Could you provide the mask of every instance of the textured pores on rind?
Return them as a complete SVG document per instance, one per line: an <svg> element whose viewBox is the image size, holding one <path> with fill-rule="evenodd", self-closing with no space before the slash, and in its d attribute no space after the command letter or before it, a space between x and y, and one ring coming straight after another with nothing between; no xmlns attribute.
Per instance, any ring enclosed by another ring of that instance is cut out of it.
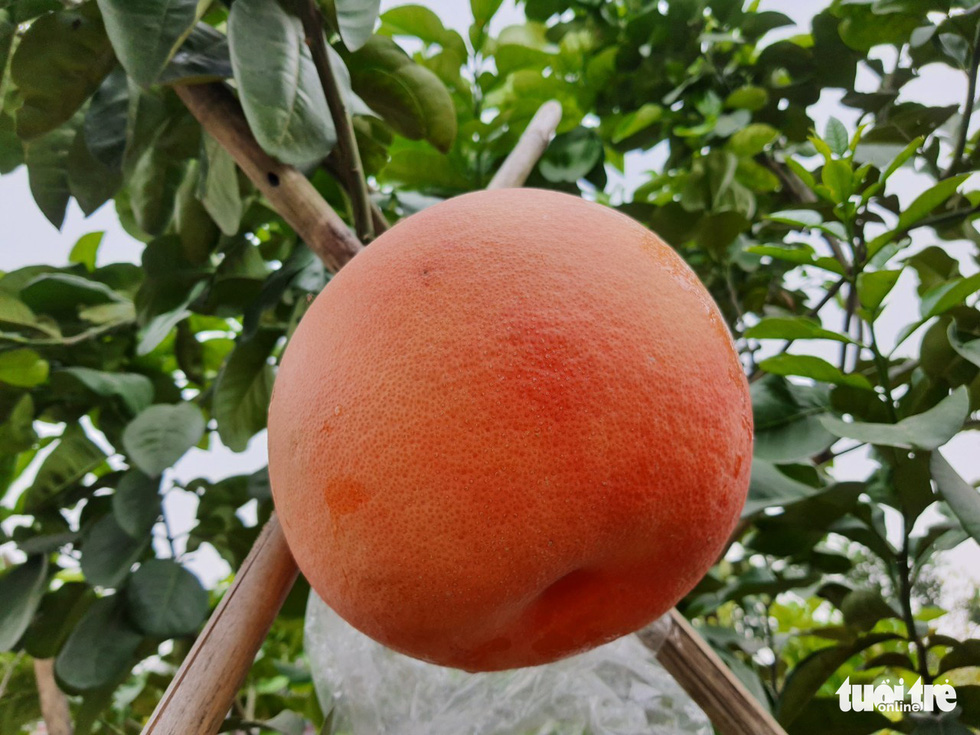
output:
<svg viewBox="0 0 980 735"><path fill-rule="evenodd" d="M321 597L353 626L394 649L432 662L473 670L494 670L549 662L632 632L667 611L705 574L723 548L746 498L753 428L747 386L725 325L702 285L676 254L650 231L612 210L562 194L533 190L505 190L461 196L409 217L353 259L315 300L289 344L278 376L269 417L270 472L276 508L299 567Z"/></svg>

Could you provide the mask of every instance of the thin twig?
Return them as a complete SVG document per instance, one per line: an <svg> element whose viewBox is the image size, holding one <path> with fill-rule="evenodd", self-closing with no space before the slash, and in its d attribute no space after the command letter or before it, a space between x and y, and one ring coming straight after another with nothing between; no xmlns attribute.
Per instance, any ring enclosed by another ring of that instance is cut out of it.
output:
<svg viewBox="0 0 980 735"><path fill-rule="evenodd" d="M54 659L34 659L34 672L39 696L41 712L49 735L72 735L73 729L67 698L58 686L54 674Z"/></svg>
<svg viewBox="0 0 980 735"><path fill-rule="evenodd" d="M367 184L347 102L340 90L331 63L323 28L323 17L316 0L309 0L301 19L309 48L335 125L339 153L345 169L345 180L351 197L356 231L360 240L365 244L374 238L374 227Z"/></svg>
<svg viewBox="0 0 980 735"><path fill-rule="evenodd" d="M855 286L851 285L846 302L846 307L842 333L848 335L851 329L851 322L854 316L857 305L857 290ZM840 364L839 366L841 371L846 370L846 362L848 353L849 343L843 342L841 345Z"/></svg>
<svg viewBox="0 0 980 735"><path fill-rule="evenodd" d="M974 110L977 90L978 76L980 69L980 25L978 25L974 35L973 46L969 72L968 90L957 140L957 144L950 164L942 176L943 180L952 176L960 169L967 142L970 124Z"/></svg>

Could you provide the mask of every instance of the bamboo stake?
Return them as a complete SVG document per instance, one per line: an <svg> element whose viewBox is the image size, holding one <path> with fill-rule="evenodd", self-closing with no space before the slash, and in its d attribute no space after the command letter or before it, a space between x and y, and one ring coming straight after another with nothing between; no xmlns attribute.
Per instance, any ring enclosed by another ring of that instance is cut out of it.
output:
<svg viewBox="0 0 980 735"><path fill-rule="evenodd" d="M212 735L217 732L298 572L274 513L235 579L143 730L143 735ZM272 159L258 147L231 92L220 85L178 86L178 94L206 130L227 149L250 178L332 272L337 270L363 247L299 172ZM671 630L659 646L654 644L648 629L638 635L656 652L660 661L710 717L723 735L786 735L733 676L728 669L676 610L670 611ZM540 109L487 188L520 187L534 168L560 121L561 106L551 101Z"/></svg>
<svg viewBox="0 0 980 735"><path fill-rule="evenodd" d="M519 140L517 145L501 166L488 185L487 189L515 188L523 185L547 147L561 120L563 108L559 102L552 100L545 103L536 113Z"/></svg>
<svg viewBox="0 0 980 735"><path fill-rule="evenodd" d="M54 659L34 659L33 664L42 715L48 735L72 735L73 727L67 697L58 686L54 674Z"/></svg>
<svg viewBox="0 0 980 735"><path fill-rule="evenodd" d="M662 620L636 633L640 640L655 653L659 662L703 710L720 735L786 735L782 728L765 708L753 697L708 644L676 609L672 609L666 616L670 626L665 638L655 628Z"/></svg>
<svg viewBox="0 0 980 735"><path fill-rule="evenodd" d="M212 735L218 731L254 660L255 656L295 581L298 571L277 519L273 514L236 575L233 585L222 599L142 731L144 735Z"/></svg>

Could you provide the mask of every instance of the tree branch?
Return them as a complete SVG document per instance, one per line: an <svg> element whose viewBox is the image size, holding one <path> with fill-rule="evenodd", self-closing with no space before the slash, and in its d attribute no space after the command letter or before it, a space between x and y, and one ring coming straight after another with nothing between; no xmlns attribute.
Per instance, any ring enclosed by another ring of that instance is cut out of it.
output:
<svg viewBox="0 0 980 735"><path fill-rule="evenodd" d="M980 72L980 24L978 24L974 37L969 73L967 98L965 102L955 150L949 166L942 176L943 180L952 176L960 169L967 142L970 124L975 106L978 78L978 72Z"/></svg>
<svg viewBox="0 0 980 735"><path fill-rule="evenodd" d="M337 84L337 78L331 66L330 56L323 30L323 18L316 0L309 0L301 18L308 45L336 128L338 151L344 167L344 178L352 201L356 232L362 242L367 243L374 238L374 226L366 180L347 103Z"/></svg>
<svg viewBox="0 0 980 735"><path fill-rule="evenodd" d="M541 106L530 122L516 145L488 184L487 189L513 188L522 186L548 146L561 120L562 114L562 105L558 102L552 99Z"/></svg>
<svg viewBox="0 0 980 735"><path fill-rule="evenodd" d="M264 152L253 137L239 104L229 89L221 83L197 85L179 85L174 87L177 94L206 131L229 152L243 171L264 195L271 205L299 235L331 272L335 272L361 250L362 245L339 216L333 211L303 174L293 167L282 164Z"/></svg>

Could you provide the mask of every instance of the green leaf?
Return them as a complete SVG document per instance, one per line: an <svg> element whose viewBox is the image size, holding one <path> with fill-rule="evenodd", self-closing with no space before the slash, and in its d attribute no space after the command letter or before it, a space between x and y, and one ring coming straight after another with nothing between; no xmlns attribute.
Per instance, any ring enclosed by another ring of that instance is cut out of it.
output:
<svg viewBox="0 0 980 735"><path fill-rule="evenodd" d="M232 65L242 105L251 130L264 150L284 163L303 166L323 160L330 152L336 142L336 132L309 49L305 43L301 21L270 0L236 0L229 13L228 34Z"/></svg>
<svg viewBox="0 0 980 735"><path fill-rule="evenodd" d="M895 424L884 424L857 422L849 423L832 416L824 416L821 420L826 429L838 437L874 444L907 449L935 450L945 444L960 431L969 412L969 396L967 388L963 385L928 411L906 418Z"/></svg>
<svg viewBox="0 0 980 735"><path fill-rule="evenodd" d="M896 638L895 634L879 633L865 636L850 644L833 646L816 651L805 658L791 670L787 678L778 704L777 715L780 724L787 726L793 724L804 708L830 677L851 658L867 648L882 642Z"/></svg>
<svg viewBox="0 0 980 735"><path fill-rule="evenodd" d="M835 385L845 385L866 390L873 390L871 384L864 376L857 374L846 374L836 367L825 360L813 356L784 354L767 359L760 363L760 368L771 374L788 376L793 375L811 378L818 381Z"/></svg>
<svg viewBox="0 0 980 735"><path fill-rule="evenodd" d="M73 487L88 473L92 471L104 462L106 458L104 452L87 437L83 429L78 424L67 427L57 445L41 464L33 483L18 501L17 510L22 513L32 514L44 509L64 492Z"/></svg>
<svg viewBox="0 0 980 735"><path fill-rule="evenodd" d="M906 230L923 219L939 206L947 201L956 191L959 187L971 174L962 174L939 182L916 198L911 205L901 211L897 230Z"/></svg>
<svg viewBox="0 0 980 735"><path fill-rule="evenodd" d="M852 194L853 180L853 173L849 163L842 160L833 160L826 163L822 171L822 182L830 191L832 199L835 203L845 203Z"/></svg>
<svg viewBox="0 0 980 735"><path fill-rule="evenodd" d="M805 245L794 245L794 247L786 247L775 245L763 245L746 247L746 252L762 256L768 256L773 258L803 265L810 265L840 275L844 275L844 270L839 261L831 257L816 257L812 248Z"/></svg>
<svg viewBox="0 0 980 735"><path fill-rule="evenodd" d="M824 135L824 139L830 148L832 152L838 156L843 156L849 152L850 138L846 128L841 121L835 117L831 117L828 122Z"/></svg>
<svg viewBox="0 0 980 735"><path fill-rule="evenodd" d="M152 85L193 28L197 18L199 0L97 0L105 25L105 30L120 61L130 77L143 87Z"/></svg>
<svg viewBox="0 0 980 735"><path fill-rule="evenodd" d="M757 155L765 150L767 146L777 140L780 135L778 130L769 125L760 123L754 123L736 132L729 140L726 145L729 150L742 157L749 157Z"/></svg>
<svg viewBox="0 0 980 735"><path fill-rule="evenodd" d="M805 317L770 317L762 319L757 325L751 327L745 331L745 336L754 339L781 339L788 340L811 339L823 339L849 343L853 342L849 337L823 328L818 321Z"/></svg>
<svg viewBox="0 0 980 735"><path fill-rule="evenodd" d="M879 180L885 182L904 165L915 156L924 141L924 136L919 136L907 145L905 149L893 160L883 172Z"/></svg>
<svg viewBox="0 0 980 735"><path fill-rule="evenodd" d="M29 349L17 349L12 351L0 352L0 382L19 387L33 387L48 381L49 363L34 351Z"/></svg>
<svg viewBox="0 0 980 735"><path fill-rule="evenodd" d="M551 142L541 158L538 168L546 180L556 183L575 183L583 178L597 165L601 162L603 154L603 145L597 131L580 126L569 132L558 135Z"/></svg>
<svg viewBox="0 0 980 735"><path fill-rule="evenodd" d="M55 375L69 377L77 381L87 389L96 395L105 398L118 398L131 415L137 415L152 403L154 392L153 384L148 377L134 373L115 373L80 367L72 367L58 370Z"/></svg>
<svg viewBox="0 0 980 735"><path fill-rule="evenodd" d="M96 90L115 64L115 59L95 4L90 2L74 8L42 16L31 24L17 48L11 63L11 75L24 101L17 115L17 133L21 138L32 139L54 130L71 119L81 106Z"/></svg>
<svg viewBox="0 0 980 735"><path fill-rule="evenodd" d="M46 555L32 556L0 578L0 652L10 651L18 643L30 624L47 588L47 573L48 563Z"/></svg>
<svg viewBox="0 0 980 735"><path fill-rule="evenodd" d="M811 497L821 490L793 479L779 471L775 464L757 457L753 461L748 498L742 512L742 517L747 518L767 508L785 506Z"/></svg>
<svg viewBox="0 0 980 735"><path fill-rule="evenodd" d="M199 442L205 431L205 422L200 410L193 404L187 402L173 405L154 405L146 409L127 425L123 433L122 442L131 461L148 476L155 477L174 464L191 448Z"/></svg>
<svg viewBox="0 0 980 735"><path fill-rule="evenodd" d="M412 140L425 139L442 152L448 152L456 138L457 126L455 107L447 89L440 79L425 67L415 63L391 38L374 36L348 59L353 90L398 133Z"/></svg>
<svg viewBox="0 0 980 735"><path fill-rule="evenodd" d="M743 109L751 111L758 111L765 107L769 99L769 94L765 88L753 86L745 86L729 94L725 101L726 107L736 109Z"/></svg>
<svg viewBox="0 0 980 735"><path fill-rule="evenodd" d="M502 4L502 0L470 0L470 5L475 24L480 27L485 27L494 16Z"/></svg>
<svg viewBox="0 0 980 735"><path fill-rule="evenodd" d="M198 195L205 209L224 234L230 236L237 234L244 211L244 207L239 188L238 173L235 161L228 152L209 135L205 134L203 140L204 155L201 160L202 169Z"/></svg>
<svg viewBox="0 0 980 735"><path fill-rule="evenodd" d="M170 224L173 216L176 193L183 179L186 165L184 161L175 158L167 151L159 147L149 147L137 160L129 177L128 186L133 215L139 228L146 233L156 236L163 234Z"/></svg>
<svg viewBox="0 0 980 735"><path fill-rule="evenodd" d="M901 275L902 270L891 270L887 271L863 272L858 276L857 284L859 301L862 307L872 314L876 314L885 298L895 285Z"/></svg>
<svg viewBox="0 0 980 735"><path fill-rule="evenodd" d="M209 604L207 592L193 574L171 559L153 559L144 563L133 575L126 589L126 596L131 620L146 634L158 638L168 639L193 634L206 618Z"/></svg>
<svg viewBox="0 0 980 735"><path fill-rule="evenodd" d="M98 250L103 240L105 233L102 231L85 234L74 245L69 255L69 262L83 264L88 272L94 272Z"/></svg>
<svg viewBox="0 0 980 735"><path fill-rule="evenodd" d="M363 46L372 35L380 8L380 0L335 0L336 13L341 37L346 47L351 51L355 51Z"/></svg>
<svg viewBox="0 0 980 735"><path fill-rule="evenodd" d="M940 494L964 528L974 540L980 541L980 492L965 481L939 452L935 451L932 455L930 466L931 473Z"/></svg>
<svg viewBox="0 0 980 735"><path fill-rule="evenodd" d="M814 210L784 210L767 215L767 218L773 221L801 228L810 228L822 226L824 220L821 214Z"/></svg>
<svg viewBox="0 0 980 735"><path fill-rule="evenodd" d="M30 450L38 438L34 429L35 407L30 393L24 393L13 405L0 427L0 452L14 454Z"/></svg>
<svg viewBox="0 0 980 735"><path fill-rule="evenodd" d="M267 414L275 375L274 368L268 364L268 359L279 335L271 332L260 332L250 340L239 342L216 379L213 403L213 413L218 425L218 431L223 443L236 452L245 451L250 438L266 427Z"/></svg>
<svg viewBox="0 0 980 735"><path fill-rule="evenodd" d="M83 277L65 273L54 272L43 274L34 279L21 291L20 296L24 303L36 312L42 312L70 319L77 316L80 309L87 306L126 303L124 297L103 283Z"/></svg>
<svg viewBox="0 0 980 735"><path fill-rule="evenodd" d="M83 534L81 541L81 569L87 581L93 586L112 588L119 587L129 574L132 567L139 560L150 541L149 535L138 539L132 537L121 528L113 515L109 514L102 517L88 528Z"/></svg>
<svg viewBox="0 0 980 735"><path fill-rule="evenodd" d="M204 23L198 23L157 79L159 84L195 84L219 81L232 77L233 73L227 36Z"/></svg>
<svg viewBox="0 0 980 735"><path fill-rule="evenodd" d="M119 481L112 499L113 514L119 527L133 539L142 539L147 537L161 514L161 501L159 495L159 479L149 477L137 470L130 470Z"/></svg>
<svg viewBox="0 0 980 735"><path fill-rule="evenodd" d="M838 607L842 612L847 625L857 627L865 631L871 630L878 621L893 617L897 618L901 617L901 613L892 608L890 604L883 598L880 591L872 589L858 589L850 592L845 596Z"/></svg>
<svg viewBox="0 0 980 735"><path fill-rule="evenodd" d="M66 125L31 141L25 145L25 161L28 171L30 190L39 208L52 225L60 229L64 221L71 195L68 172L69 154L77 132L73 126Z"/></svg>
<svg viewBox="0 0 980 735"><path fill-rule="evenodd" d="M25 651L34 658L55 658L70 633L92 603L93 597L91 588L83 582L66 582L56 590L44 596L30 625L21 640Z"/></svg>
<svg viewBox="0 0 980 735"><path fill-rule="evenodd" d="M69 151L67 161L67 170L69 190L86 216L91 215L114 196L122 185L122 172L108 167L93 156L86 140L84 129L80 125Z"/></svg>
<svg viewBox="0 0 980 735"><path fill-rule="evenodd" d="M130 98L128 80L125 72L121 67L117 67L107 76L93 96L85 114L84 127L84 139L93 157L107 167L114 170L121 170L127 143Z"/></svg>
<svg viewBox="0 0 980 735"><path fill-rule="evenodd" d="M766 376L751 385L751 391L755 430L754 457L774 462L789 462L805 460L824 451L838 439L823 428L818 417L829 410L829 397L826 389L793 384L778 376Z"/></svg>
<svg viewBox="0 0 980 735"><path fill-rule="evenodd" d="M951 323L947 333L950 344L959 355L976 366L980 368L980 339L975 339L968 342L963 342L959 337L956 331L955 322Z"/></svg>
<svg viewBox="0 0 980 735"><path fill-rule="evenodd" d="M921 296L920 310L924 320L944 313L953 307L959 305L968 297L980 289L980 273L966 278L957 278L941 284L931 289Z"/></svg>
<svg viewBox="0 0 980 735"><path fill-rule="evenodd" d="M127 622L121 596L113 595L95 601L72 632L56 659L55 671L59 680L72 690L85 691L98 689L116 681L126 674L134 659L136 651L143 639Z"/></svg>
<svg viewBox="0 0 980 735"><path fill-rule="evenodd" d="M647 103L622 118L617 125L612 136L612 143L619 143L644 130L663 118L663 108L659 105L652 103Z"/></svg>

